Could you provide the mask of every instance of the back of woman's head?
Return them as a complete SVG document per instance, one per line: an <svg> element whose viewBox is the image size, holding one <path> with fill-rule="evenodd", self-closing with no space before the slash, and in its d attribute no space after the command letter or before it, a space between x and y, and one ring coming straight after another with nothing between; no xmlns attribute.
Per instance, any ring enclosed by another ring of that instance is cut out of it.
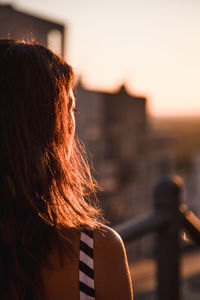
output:
<svg viewBox="0 0 200 300"><path fill-rule="evenodd" d="M74 137L74 130L72 97L73 73L72 68L60 58L44 47L36 44L10 40L1 40L0 46L0 180L1 201L0 206L0 285L5 287L0 293L1 298L24 299L28 289L37 290L37 278L40 272L42 261L47 262L47 252L51 250L53 242L61 234L64 227L69 229L85 227L98 227L98 210L90 205L90 198L95 195L95 184L91 178L88 166L77 147Z"/></svg>

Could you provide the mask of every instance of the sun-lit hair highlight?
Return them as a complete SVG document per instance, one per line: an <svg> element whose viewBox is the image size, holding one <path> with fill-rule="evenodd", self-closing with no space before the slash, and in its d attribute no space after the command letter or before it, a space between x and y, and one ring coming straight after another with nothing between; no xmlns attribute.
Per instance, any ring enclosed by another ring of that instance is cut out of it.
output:
<svg viewBox="0 0 200 300"><path fill-rule="evenodd" d="M62 238L66 237L66 244L70 248L70 239L65 234L65 230L79 230L83 228L100 228L103 220L95 202L97 185L91 175L89 165L86 158L84 148L73 134L73 124L69 110L70 91L73 87L74 76L72 68L60 58L44 47L32 42L28 42L8 40L0 40L0 156L1 180L0 186L1 190L0 233L0 275L0 285L6 287L0 294L1 299L8 297L15 299L24 299L29 291L37 295L40 270L42 264L48 264L48 253L52 251L52 246ZM14 185L16 194L12 194L7 177L9 176ZM7 280L7 276L11 279Z"/></svg>

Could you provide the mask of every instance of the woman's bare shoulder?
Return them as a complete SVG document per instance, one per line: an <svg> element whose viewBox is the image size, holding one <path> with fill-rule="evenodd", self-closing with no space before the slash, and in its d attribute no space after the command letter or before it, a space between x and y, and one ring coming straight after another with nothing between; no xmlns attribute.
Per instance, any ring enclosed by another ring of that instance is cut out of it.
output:
<svg viewBox="0 0 200 300"><path fill-rule="evenodd" d="M105 242L105 240L112 242L110 243L117 242L118 244L119 240L121 242L122 240L118 233L115 230L108 226L104 225L101 226L99 230L95 230L94 233L94 235L97 241L101 242Z"/></svg>
<svg viewBox="0 0 200 300"><path fill-rule="evenodd" d="M99 300L104 299L129 300L133 299L132 292L132 287L127 259L126 252L123 241L116 231L107 226L103 226L101 230L96 230L94 233L94 253L95 275L95 282L97 299Z"/></svg>

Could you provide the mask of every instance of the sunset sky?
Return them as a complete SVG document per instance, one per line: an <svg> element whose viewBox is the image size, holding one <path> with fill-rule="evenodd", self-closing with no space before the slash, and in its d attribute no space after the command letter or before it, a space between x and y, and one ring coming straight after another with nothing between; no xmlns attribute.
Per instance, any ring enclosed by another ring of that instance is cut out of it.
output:
<svg viewBox="0 0 200 300"><path fill-rule="evenodd" d="M126 83L128 89L131 93L145 96L149 99L148 108L150 113L157 116L170 115L200 115L200 0L194 0L74 0L14 0L10 2L19 9L63 23L68 26L67 35L67 60L74 66L76 73L81 75L82 81L88 88L102 90L116 90L122 83Z"/></svg>

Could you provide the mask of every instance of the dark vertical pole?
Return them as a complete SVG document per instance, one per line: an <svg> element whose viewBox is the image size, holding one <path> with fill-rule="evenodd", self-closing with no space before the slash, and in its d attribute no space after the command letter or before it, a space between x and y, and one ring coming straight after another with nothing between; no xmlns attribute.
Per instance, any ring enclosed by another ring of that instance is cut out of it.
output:
<svg viewBox="0 0 200 300"><path fill-rule="evenodd" d="M179 208L181 193L181 189L182 183L181 179L177 177L174 180L170 179L164 179L156 186L155 191L155 207L156 211L160 212L164 211L169 213L169 222L157 231L156 244L157 273L157 280L158 284L157 295L157 299L162 300L180 300L180 274L179 261L180 257L179 240L179 233L181 220L179 212Z"/></svg>

